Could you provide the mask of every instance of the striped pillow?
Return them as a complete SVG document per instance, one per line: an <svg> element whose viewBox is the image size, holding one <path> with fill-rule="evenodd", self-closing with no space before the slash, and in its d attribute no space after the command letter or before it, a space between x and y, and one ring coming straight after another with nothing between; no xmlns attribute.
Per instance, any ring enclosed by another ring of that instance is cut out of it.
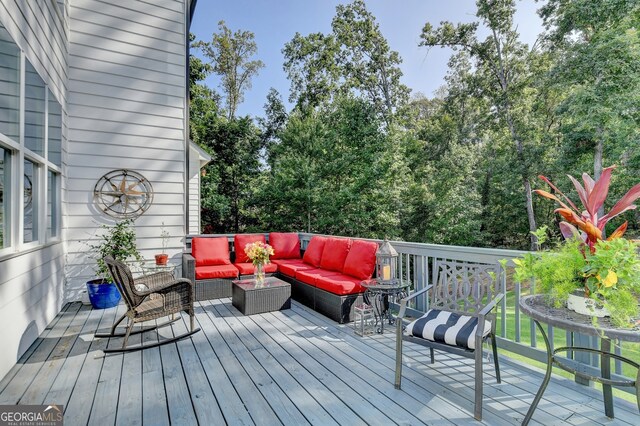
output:
<svg viewBox="0 0 640 426"><path fill-rule="evenodd" d="M428 340L447 344L453 346L464 347L472 350L475 349L475 334L477 330L478 318L435 309L431 309L421 317L409 324L406 329L408 333L416 337L423 338ZM487 336L491 330L491 323L485 320L483 338Z"/></svg>

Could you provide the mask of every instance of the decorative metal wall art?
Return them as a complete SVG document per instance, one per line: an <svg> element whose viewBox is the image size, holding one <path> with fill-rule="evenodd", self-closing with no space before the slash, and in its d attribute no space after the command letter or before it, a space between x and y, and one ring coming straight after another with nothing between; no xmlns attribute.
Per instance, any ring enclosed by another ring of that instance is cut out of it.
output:
<svg viewBox="0 0 640 426"><path fill-rule="evenodd" d="M123 169L117 169L109 172L102 176L95 185L94 192L94 199L99 209L108 215L117 218L124 219L136 218L148 210L152 203L154 194L151 183L141 174L131 170Z"/></svg>

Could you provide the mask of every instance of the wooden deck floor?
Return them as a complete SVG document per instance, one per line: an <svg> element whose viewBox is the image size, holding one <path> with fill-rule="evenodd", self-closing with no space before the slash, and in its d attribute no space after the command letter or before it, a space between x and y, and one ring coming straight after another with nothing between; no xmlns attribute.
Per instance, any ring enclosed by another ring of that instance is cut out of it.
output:
<svg viewBox="0 0 640 426"><path fill-rule="evenodd" d="M198 303L197 320L202 330L190 339L143 351L104 356L100 349L120 345L116 339L93 339L95 329L107 329L123 309L93 310L78 303L68 304L0 384L0 404L64 404L66 425L146 424L157 425L284 424L288 425L431 424L473 424L473 368L469 360L437 353L435 365L426 364L428 351L409 344L405 348L405 365L402 391L393 388L395 339L391 331L374 337L360 338L347 326L341 326L294 302L291 310L244 317L233 307L229 299ZM616 399L616 420L604 417L600 392L554 376L533 418L532 424L557 425L640 424L640 416L635 405ZM489 425L520 424L542 380L542 374L501 358L503 384L496 384L491 367L486 369L484 415L483 423ZM179 321L161 332L165 336L186 331L185 321ZM157 334L151 332L144 339L158 339Z"/></svg>

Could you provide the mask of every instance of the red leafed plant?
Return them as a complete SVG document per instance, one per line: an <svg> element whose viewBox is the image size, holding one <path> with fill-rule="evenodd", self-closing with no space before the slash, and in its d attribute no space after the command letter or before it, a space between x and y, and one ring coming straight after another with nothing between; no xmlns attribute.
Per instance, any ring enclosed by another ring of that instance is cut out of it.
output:
<svg viewBox="0 0 640 426"><path fill-rule="evenodd" d="M631 204L640 197L640 184L635 185L618 201L610 211L598 218L598 211L603 205L608 194L612 172L615 166L611 166L604 169L599 179L596 181L585 173L581 176L585 185L583 187L578 180L569 175L570 179L574 185L584 209L580 211L574 202L563 193L544 176L538 176L546 183L562 198L543 190L534 190L539 195L556 201L562 206L554 211L560 215L566 220L560 223L560 228L563 236L567 239L580 235L585 243L589 246L591 252L595 252L595 245L597 241L601 240L605 226L609 220L628 210L634 209L638 206ZM610 240L621 237L627 229L627 220L606 239ZM579 230L584 232L581 235Z"/></svg>

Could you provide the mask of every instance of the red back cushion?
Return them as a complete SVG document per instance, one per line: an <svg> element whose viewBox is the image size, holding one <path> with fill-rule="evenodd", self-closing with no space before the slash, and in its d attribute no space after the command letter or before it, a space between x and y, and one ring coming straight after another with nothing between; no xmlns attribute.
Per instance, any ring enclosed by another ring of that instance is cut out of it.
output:
<svg viewBox="0 0 640 426"><path fill-rule="evenodd" d="M370 279L372 276L375 268L376 260L376 253L378 248L378 244L374 242L358 240L353 240L350 250L346 258L342 273L364 280Z"/></svg>
<svg viewBox="0 0 640 426"><path fill-rule="evenodd" d="M322 255L327 238L319 236L314 236L310 241L304 254L303 259L304 262L311 265L315 267L319 267Z"/></svg>
<svg viewBox="0 0 640 426"><path fill-rule="evenodd" d="M227 237L199 238L192 238L191 245L192 256L195 258L196 266L210 266L230 264L229 247Z"/></svg>
<svg viewBox="0 0 640 426"><path fill-rule="evenodd" d="M246 254L244 250L246 245L258 241L266 243L266 240L264 234L236 234L234 237L235 263L250 263L251 261Z"/></svg>
<svg viewBox="0 0 640 426"><path fill-rule="evenodd" d="M281 233L273 232L269 234L269 244L273 247L274 251L273 259L300 259L300 241L297 233Z"/></svg>
<svg viewBox="0 0 640 426"><path fill-rule="evenodd" d="M325 244L320 264L321 269L333 271L342 272L343 267L351 245L351 240L344 238L329 238Z"/></svg>

